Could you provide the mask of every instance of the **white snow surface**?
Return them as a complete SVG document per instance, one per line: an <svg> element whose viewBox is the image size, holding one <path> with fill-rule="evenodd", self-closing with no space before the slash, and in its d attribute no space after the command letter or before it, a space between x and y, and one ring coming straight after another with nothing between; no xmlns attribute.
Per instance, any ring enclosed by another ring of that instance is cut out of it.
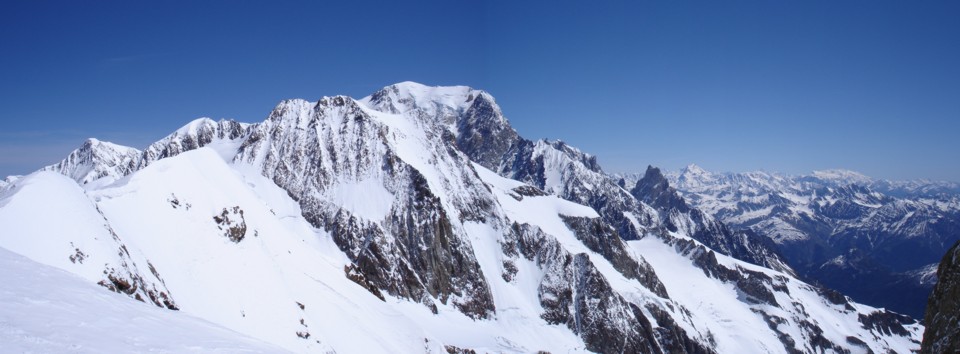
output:
<svg viewBox="0 0 960 354"><path fill-rule="evenodd" d="M94 283L104 279L104 268L116 269L131 268L136 273L142 273L144 277L151 278L149 273L137 271L138 265L147 268L142 255L131 249L128 257L118 256L118 248L123 244L114 238L106 220L79 185L67 177L54 172L40 171L22 178L12 189L0 194L0 224L4 228L0 238L0 246L30 258L37 262L70 271ZM81 253L83 259L75 258ZM149 279L158 284L158 279Z"/></svg>
<svg viewBox="0 0 960 354"><path fill-rule="evenodd" d="M484 224L468 224L477 253L489 281L494 288L498 315L493 321L475 321L449 306L440 306L437 316L421 304L390 297L384 303L344 276L344 266L350 263L325 232L313 228L302 217L297 203L271 181L258 175L249 165L229 165L214 148L202 148L156 162L110 186L85 193L72 179L45 171L29 177L1 201L8 204L0 209L0 223L13 232L0 236L0 245L72 272L83 272L84 268L67 260L77 236L110 237L101 230L106 220L95 211L99 208L131 253L142 254L159 272L182 312L295 352L335 351L345 353L442 351L445 344L493 352L565 351L583 346L581 340L565 326L549 325L539 318L541 310L536 295L537 272L534 264L521 265L521 285L508 284L500 278L499 232ZM212 217L234 206L240 207L248 230L246 238L239 243L230 242L214 222ZM554 198L559 210L580 216L593 210ZM92 257L113 254L114 250L83 245L77 245ZM57 195L64 200L58 204L30 193ZM47 222L43 215L58 215L62 223ZM86 277L96 281L98 268L92 268ZM297 337L297 332L310 332L308 340ZM141 305L127 298L116 296L118 301Z"/></svg>
<svg viewBox="0 0 960 354"><path fill-rule="evenodd" d="M857 337L867 343L873 352L883 352L884 348L870 340L875 337L872 332L861 327L857 319L858 313L870 313L878 310L862 304L852 304L858 311L847 311L841 306L828 303L809 285L785 274L747 263L717 253L718 262L729 268L739 267L764 273L772 277L784 277L790 296L775 291L777 302L786 306L782 309L763 304L743 306L742 296L732 284L721 282L709 277L688 258L680 254L657 237L647 237L641 240L628 242L632 249L641 254L655 269L674 300L685 305L700 330L709 330L717 340L717 353L785 353L783 346L776 338L776 334L753 309L760 308L787 321L777 327L799 342L808 339L795 329L799 320L809 321L824 329L823 336L835 343L847 343L846 336ZM908 353L917 348L909 340L920 340L924 328L920 324L905 326L911 335L900 341L884 341L887 346L899 353ZM857 352L866 353L865 348L855 346L847 348Z"/></svg>
<svg viewBox="0 0 960 354"><path fill-rule="evenodd" d="M171 353L193 352L200 353L279 353L283 349L224 328L218 325L181 312L171 311L134 301L122 295L110 292L68 272L39 263L0 247L0 300L0 351L12 353L140 353L144 352Z"/></svg>
<svg viewBox="0 0 960 354"><path fill-rule="evenodd" d="M373 179L366 179L358 181L344 181L336 184L327 191L325 198L331 202L342 207L358 217L373 221L379 221L384 219L390 211L394 195L387 190L379 180Z"/></svg>

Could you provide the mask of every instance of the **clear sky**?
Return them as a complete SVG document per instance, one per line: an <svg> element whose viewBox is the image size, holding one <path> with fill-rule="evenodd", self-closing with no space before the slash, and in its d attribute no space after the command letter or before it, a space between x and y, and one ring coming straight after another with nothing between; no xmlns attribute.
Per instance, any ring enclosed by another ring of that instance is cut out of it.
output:
<svg viewBox="0 0 960 354"><path fill-rule="evenodd" d="M691 163L716 171L766 170L797 174L827 168L848 168L879 178L928 178L960 181L960 1L728 1L588 2L438 1L434 2L132 1L4 1L0 11L0 175L23 174L59 160L89 137L142 148L197 117L230 118L248 122L262 121L280 99L344 94L359 98L392 83L409 80L431 85L469 85L492 93L517 130L525 137L560 139L596 155L608 172L641 171L649 164L672 170Z"/></svg>

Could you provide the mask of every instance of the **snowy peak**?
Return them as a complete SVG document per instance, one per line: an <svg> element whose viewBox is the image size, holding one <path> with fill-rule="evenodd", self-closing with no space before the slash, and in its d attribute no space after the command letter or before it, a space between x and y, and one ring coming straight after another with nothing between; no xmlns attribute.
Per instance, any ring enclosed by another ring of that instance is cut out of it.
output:
<svg viewBox="0 0 960 354"><path fill-rule="evenodd" d="M216 121L210 118L206 117L202 117L194 120L188 123L175 131L174 134L183 136L188 135L197 135L202 130L208 129L212 126L216 125Z"/></svg>
<svg viewBox="0 0 960 354"><path fill-rule="evenodd" d="M602 174L602 170L597 160L596 156L583 152L577 148L569 145L560 140L551 141L544 139L536 141L536 148L542 155L551 157L562 161L566 160L577 165L585 167L589 171Z"/></svg>
<svg viewBox="0 0 960 354"><path fill-rule="evenodd" d="M687 213L689 209L683 198L679 196L674 188L673 189L658 167L648 166L644 176L635 185L631 192L635 197L656 208L666 210L676 210L682 213Z"/></svg>
<svg viewBox="0 0 960 354"><path fill-rule="evenodd" d="M142 152L136 149L90 138L80 147L59 163L44 168L41 170L57 172L73 179L82 185L94 183L99 186L106 185L145 167L153 162L214 143L227 143L219 149L225 159L231 159L236 152L237 147L228 143L245 136L250 125L229 120L215 121L209 118L199 118L185 125L166 137L152 144Z"/></svg>
<svg viewBox="0 0 960 354"><path fill-rule="evenodd" d="M455 137L457 147L474 161L487 168L498 171L504 156L508 155L510 149L516 149L521 140L518 134L511 126L492 96L483 91L464 86L443 86L433 87L411 82L404 82L388 86L371 95L359 100L360 104L372 110L383 113L404 115L423 128L445 130ZM433 134L446 134L442 130Z"/></svg>
<svg viewBox="0 0 960 354"><path fill-rule="evenodd" d="M678 187L689 188L695 188L710 183L714 180L713 174L694 164L690 164L682 169L679 174L676 181Z"/></svg>
<svg viewBox="0 0 960 354"><path fill-rule="evenodd" d="M131 150L136 151L136 149L107 142L103 141L93 138L88 138L84 143L80 149L103 149L115 151L126 151Z"/></svg>
<svg viewBox="0 0 960 354"><path fill-rule="evenodd" d="M421 303L435 311L440 305L449 305L474 318L487 318L495 312L488 283L483 277L464 228L465 222L498 219L493 200L465 157L452 147L450 133L414 112L395 114L373 110L345 96L323 97L311 108L298 101L286 102L271 114L271 118L250 131L234 161L252 167L281 187L300 204L307 221L314 227L328 231L353 264L349 266L354 277L377 296L392 295ZM431 256L446 260L440 263Z"/></svg>
<svg viewBox="0 0 960 354"><path fill-rule="evenodd" d="M175 156L181 153L203 147L213 143L221 143L236 141L246 135L251 125L230 120L223 120L215 121L209 118L199 118L182 127L166 137L148 147L143 153L137 164L137 169L141 169L160 159ZM226 159L231 159L236 152L236 146L226 146L221 152Z"/></svg>
<svg viewBox="0 0 960 354"><path fill-rule="evenodd" d="M690 164L681 169L681 175L685 175L692 178L695 177L707 177L711 175L711 173L703 169L699 166L695 164Z"/></svg>
<svg viewBox="0 0 960 354"><path fill-rule="evenodd" d="M69 154L67 158L56 164L42 168L46 171L53 171L66 175L81 184L87 184L102 178L112 181L129 174L135 167L140 151L134 148L119 145L91 138L85 141L82 146Z"/></svg>
<svg viewBox="0 0 960 354"><path fill-rule="evenodd" d="M468 96L469 105L458 117L455 125L450 128L456 136L457 147L469 156L474 161L489 169L499 170L505 156L509 154L511 149L516 150L523 141L503 115L499 107L490 96L483 92L479 92L475 97Z"/></svg>
<svg viewBox="0 0 960 354"><path fill-rule="evenodd" d="M429 86L409 81L390 85L359 101L371 108L382 112L398 114L405 113L415 110L420 110L430 115L443 117L447 111L461 111L476 98L482 95L490 99L489 95L466 86Z"/></svg>
<svg viewBox="0 0 960 354"><path fill-rule="evenodd" d="M414 82L408 81L388 86L392 89L401 97L414 99L417 103L424 102L433 102L451 106L455 105L459 105L468 100L467 96L478 91L466 86L429 86Z"/></svg>
<svg viewBox="0 0 960 354"><path fill-rule="evenodd" d="M813 171L812 176L826 182L830 182L838 184L851 184L870 185L874 180L867 176L855 171L839 169L832 169L830 170L825 170Z"/></svg>
<svg viewBox="0 0 960 354"><path fill-rule="evenodd" d="M465 86L428 86L412 82L404 82L388 86L358 101L366 107L376 111L392 114L402 114L415 119L422 125L440 125L457 136L467 135L460 140L477 139L476 134L487 134L491 137L501 137L492 147L497 151L497 145L507 140L516 140L516 134L510 126L493 97L486 92Z"/></svg>

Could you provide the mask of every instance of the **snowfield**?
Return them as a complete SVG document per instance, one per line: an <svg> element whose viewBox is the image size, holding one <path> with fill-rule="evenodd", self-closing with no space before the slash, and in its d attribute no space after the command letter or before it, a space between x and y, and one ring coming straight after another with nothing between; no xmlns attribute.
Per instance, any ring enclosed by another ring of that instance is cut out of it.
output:
<svg viewBox="0 0 960 354"><path fill-rule="evenodd" d="M134 301L122 295L106 291L102 288L66 271L38 263L0 247L0 284L0 304L0 341L3 347L0 351L14 353L128 353L141 352L174 353L192 352L201 353L272 353L285 352L282 348L249 337L202 319L181 312L171 311Z"/></svg>

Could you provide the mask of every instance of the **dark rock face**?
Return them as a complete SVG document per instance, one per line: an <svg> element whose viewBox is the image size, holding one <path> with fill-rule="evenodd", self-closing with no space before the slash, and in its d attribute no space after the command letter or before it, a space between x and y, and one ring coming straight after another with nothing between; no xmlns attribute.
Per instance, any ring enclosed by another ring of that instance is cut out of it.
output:
<svg viewBox="0 0 960 354"><path fill-rule="evenodd" d="M696 245L693 261L709 276L727 282L734 283L743 296L743 300L752 304L765 304L777 307L781 306L776 301L773 291L787 291L787 287L783 283L784 279L774 279L762 273L752 271L738 267L732 270L718 263L715 252Z"/></svg>
<svg viewBox="0 0 960 354"><path fill-rule="evenodd" d="M217 225L218 229L224 231L224 236L234 243L239 243L246 235L247 227L243 215L243 211L237 206L230 208L224 208L220 214L213 216L213 220Z"/></svg>
<svg viewBox="0 0 960 354"><path fill-rule="evenodd" d="M960 242L957 242L944 256L937 271L938 282L929 298L924 319L926 327L923 338L921 353L953 353L960 352Z"/></svg>
<svg viewBox="0 0 960 354"><path fill-rule="evenodd" d="M356 283L366 289L372 294L383 301L385 301L384 297L380 291L378 286L374 283L366 279L366 278L356 265L351 264L344 267L345 276L352 281Z"/></svg>
<svg viewBox="0 0 960 354"><path fill-rule="evenodd" d="M496 172L505 177L527 183L558 197L591 207L597 211L606 223L613 227L624 240L634 240L642 238L647 230L656 227L657 219L654 211L633 197L625 190L619 187L613 179L603 173L595 157L584 153L559 141L551 142L543 140L534 142L520 138L511 148L503 158ZM548 174L559 177L559 181L547 181Z"/></svg>
<svg viewBox="0 0 960 354"><path fill-rule="evenodd" d="M603 223L601 219L580 217L561 216L569 228L573 230L578 239L582 242L591 250L598 253L611 262L616 270L625 276L640 281L643 285L656 294L664 298L669 298L665 288L650 265L645 262L639 262L629 255L623 242L615 230Z"/></svg>
<svg viewBox="0 0 960 354"><path fill-rule="evenodd" d="M656 319L659 325L656 329L636 305L626 300L614 291L586 254L572 254L564 250L556 240L546 235L538 228L528 225L513 224L510 240L504 247L505 254L518 255L535 262L545 273L539 287L539 298L544 310L542 318L552 324L564 324L584 339L587 350L604 353L714 353L711 349L688 337L685 331L677 326L670 316L655 306L650 306L649 310L658 315Z"/></svg>
<svg viewBox="0 0 960 354"><path fill-rule="evenodd" d="M566 260L572 268L568 274L578 290L569 298L559 298L570 303L579 310L569 325L574 325L586 344L588 350L605 353L626 352L653 352L656 347L656 340L651 330L651 324L637 307L625 301L613 292L602 275L592 266L586 254L578 254ZM619 328L609 319L622 317L633 318L639 324L624 336L611 336ZM558 295L550 292L549 286L542 286L541 298ZM595 323L597 324L592 326L586 324Z"/></svg>
<svg viewBox="0 0 960 354"><path fill-rule="evenodd" d="M690 209L686 202L671 186L659 169L649 165L644 176L635 185L630 191L631 194L648 204L656 208L666 210L675 210L681 213L688 213Z"/></svg>
<svg viewBox="0 0 960 354"><path fill-rule="evenodd" d="M471 158L471 160L491 170L496 170L509 149L520 140L517 132L508 125L499 109L485 93L481 93L469 99L470 105L457 122L458 134L456 140L457 147Z"/></svg>
<svg viewBox="0 0 960 354"><path fill-rule="evenodd" d="M133 260L127 248L111 227L106 226L113 239L118 244L117 254L120 258L120 263L115 266L106 264L103 271L104 279L98 282L98 284L112 291L127 295L139 301L152 303L156 306L173 310L179 309L155 267L148 262L148 269L153 277L152 281L147 279L150 275L142 274L138 266Z"/></svg>
<svg viewBox="0 0 960 354"><path fill-rule="evenodd" d="M514 188L512 191L514 194L515 199L521 200L525 197L547 196L547 194L541 190L535 187L528 185L524 185Z"/></svg>
<svg viewBox="0 0 960 354"><path fill-rule="evenodd" d="M534 142L520 137L503 116L499 109L484 94L479 96L467 110L456 118L458 132L457 147L473 161L505 177L521 181L562 198L592 207L597 210L605 221L616 229L623 239L633 240L641 238L646 227L653 225L654 218L649 210L616 184L614 180L603 174L595 156L588 155L560 141L550 142L543 140ZM547 172L560 174L559 189L547 190ZM639 227L628 217L624 215L624 211L632 213Z"/></svg>
<svg viewBox="0 0 960 354"><path fill-rule="evenodd" d="M910 334L903 326L914 322L914 320L908 316L898 314L890 312L882 312L878 311L866 315L860 314L858 318L864 328L889 336L894 335L906 336Z"/></svg>

